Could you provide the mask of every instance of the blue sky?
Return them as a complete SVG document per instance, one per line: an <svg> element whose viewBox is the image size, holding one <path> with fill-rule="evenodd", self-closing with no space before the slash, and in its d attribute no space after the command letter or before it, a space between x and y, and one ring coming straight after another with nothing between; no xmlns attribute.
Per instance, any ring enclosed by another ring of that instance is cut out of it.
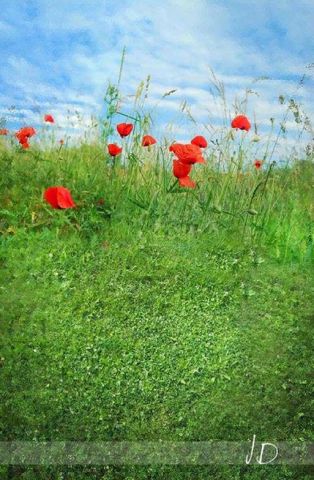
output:
<svg viewBox="0 0 314 480"><path fill-rule="evenodd" d="M155 135L170 132L168 124L172 123L177 138L187 138L196 128L179 112L182 101L187 98L193 115L199 122L213 125L213 135L223 122L223 112L210 93L210 66L218 79L224 82L229 114L234 115L234 100L249 86L255 92L250 95L248 114L255 114L260 133L265 135L270 127L269 117L281 120L285 107L278 104L278 94L295 95L309 116L313 116L313 81L310 77L314 70L305 67L314 61L313 49L314 0L300 0L296 2L281 0L232 0L223 2L211 0L166 0L162 2L138 0L74 0L1 0L0 31L1 68L0 116L5 118L12 129L24 124L38 124L43 113L52 113L56 118L60 136L66 131L81 133L90 125L90 114L99 115L103 107L103 98L107 82L117 78L122 49L126 45L126 58L122 81L122 90L125 97L124 107L127 111L130 98L140 81L151 75L151 88L146 108L153 108L157 102ZM296 126L292 118L287 122L291 145L296 133ZM304 86L296 92L297 83L303 73L308 74ZM163 93L176 88L175 94L160 101ZM252 80L262 75L270 78L252 84ZM75 111L80 113L81 121L77 120Z"/></svg>

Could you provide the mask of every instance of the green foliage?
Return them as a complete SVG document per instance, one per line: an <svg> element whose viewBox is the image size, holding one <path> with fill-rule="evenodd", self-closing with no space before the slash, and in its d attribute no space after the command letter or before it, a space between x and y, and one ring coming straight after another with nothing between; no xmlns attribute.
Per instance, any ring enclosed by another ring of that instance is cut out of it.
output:
<svg viewBox="0 0 314 480"><path fill-rule="evenodd" d="M206 166L195 166L193 175L198 187L193 191L179 188L171 172L171 160L168 151L162 147L147 151L137 144L127 154L127 165L118 158L111 160L101 146L85 144L79 147L70 147L57 150L42 150L18 151L7 149L0 150L0 196L1 204L0 231L3 236L14 234L20 229L27 231L39 231L48 227L79 231L80 235L91 236L111 224L127 223L130 229L138 229L143 225L156 230L194 231L196 235L206 232L211 235L239 238L247 245L254 245L267 250L274 257L286 261L309 262L312 256L313 220L312 191L314 172L312 159L296 162L293 167L278 168L272 163L262 171L256 171L253 165L243 172L232 168L225 172L216 171L214 158L209 155ZM53 211L42 199L44 189L52 185L63 185L70 189L79 208L72 211Z"/></svg>
<svg viewBox="0 0 314 480"><path fill-rule="evenodd" d="M153 119L143 106L148 94L150 78L141 84L135 96L133 119L136 123L133 140L125 140L123 157L111 159L106 152L106 143L119 115L122 98L119 91L123 60L117 85L109 84L105 98L107 112L102 125L102 143L84 143L77 147L35 148L25 151L0 141L0 295L1 299L0 348L0 439L43 440L234 440L251 439L253 434L264 440L310 440L310 392L313 345L309 336L313 297L313 151L308 149L306 158L280 169L273 163L269 138L264 155L264 169L256 170L252 164L256 147L243 136L236 145L231 131L224 131L213 140L206 156L207 166L194 166L195 191L179 188L172 174L167 140L149 149L141 148L141 136L149 131ZM310 479L307 467L185 466L28 467L0 467L0 478L47 479L210 479ZM71 210L53 210L43 199L44 189L53 185L63 185L71 191L78 208ZM298 124L305 116L290 98L288 106ZM243 109L252 91L248 89L243 99L237 99L236 108ZM226 110L224 87L216 78L217 90ZM195 120L185 104L183 110L191 121Z"/></svg>
<svg viewBox="0 0 314 480"><path fill-rule="evenodd" d="M250 439L253 433L266 440L311 438L310 422L311 400L310 395L312 346L309 335L313 297L311 271L304 268L272 262L258 249L248 248L230 239L209 237L207 233L199 234L134 228L105 221L102 229L87 238L78 231L53 224L38 230L19 229L15 234L2 236L1 251L1 369L1 439L48 440L206 440L211 439L234 440ZM259 468L223 467L131 467L62 467L18 469L31 479L57 478L57 471L66 472L67 478L146 478L148 470L154 478L209 478L260 478L265 471L268 478L293 478L293 469L286 467Z"/></svg>

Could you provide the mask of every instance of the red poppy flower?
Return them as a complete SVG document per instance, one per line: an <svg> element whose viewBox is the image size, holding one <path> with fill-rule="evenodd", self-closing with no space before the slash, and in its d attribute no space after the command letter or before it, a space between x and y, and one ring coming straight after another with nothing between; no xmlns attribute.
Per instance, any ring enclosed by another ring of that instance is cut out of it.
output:
<svg viewBox="0 0 314 480"><path fill-rule="evenodd" d="M182 178L188 176L192 168L192 165L190 164L185 164L180 162L180 160L176 159L174 160L173 161L173 175L178 178Z"/></svg>
<svg viewBox="0 0 314 480"><path fill-rule="evenodd" d="M262 166L263 162L260 160L255 160L254 163L254 165L256 169L260 169Z"/></svg>
<svg viewBox="0 0 314 480"><path fill-rule="evenodd" d="M208 144L206 140L203 136L195 136L191 141L190 143L195 145L201 148L205 148L209 145Z"/></svg>
<svg viewBox="0 0 314 480"><path fill-rule="evenodd" d="M203 157L201 152L200 147L192 144L185 144L175 143L170 146L169 149L172 152L177 156L181 163L187 164L202 163L206 163Z"/></svg>
<svg viewBox="0 0 314 480"><path fill-rule="evenodd" d="M25 139L23 138L20 142L20 144L23 149L27 149L30 148L30 145L27 139L25 137Z"/></svg>
<svg viewBox="0 0 314 480"><path fill-rule="evenodd" d="M0 129L0 135L6 135L4 136L8 135L9 131L6 129Z"/></svg>
<svg viewBox="0 0 314 480"><path fill-rule="evenodd" d="M242 115L238 115L232 120L231 124L232 128L249 131L250 130L251 126L250 122L246 116Z"/></svg>
<svg viewBox="0 0 314 480"><path fill-rule="evenodd" d="M55 122L53 116L49 114L46 114L44 117L44 121L49 123L53 123Z"/></svg>
<svg viewBox="0 0 314 480"><path fill-rule="evenodd" d="M31 137L37 133L33 127L22 127L15 135L16 137L20 142Z"/></svg>
<svg viewBox="0 0 314 480"><path fill-rule="evenodd" d="M76 206L72 198L71 194L69 190L61 186L57 186L55 187L50 187L45 190L44 195L44 199L55 209L63 209L72 208Z"/></svg>
<svg viewBox="0 0 314 480"><path fill-rule="evenodd" d="M157 143L156 139L153 137L149 135L144 135L146 136L143 136L142 142L142 146L145 147L152 145L156 143Z"/></svg>
<svg viewBox="0 0 314 480"><path fill-rule="evenodd" d="M114 157L122 153L122 148L115 144L108 144L108 151L110 155Z"/></svg>
<svg viewBox="0 0 314 480"><path fill-rule="evenodd" d="M173 175L178 179L180 186L191 188L195 188L196 184L190 179L189 174L192 168L192 164L186 164L182 163L177 159L176 158L173 162Z"/></svg>
<svg viewBox="0 0 314 480"><path fill-rule="evenodd" d="M133 129L133 124L123 123L119 124L118 123L117 128L116 126L118 132L121 137L125 137L129 135Z"/></svg>
<svg viewBox="0 0 314 480"><path fill-rule="evenodd" d="M17 131L15 135L22 147L22 148L26 149L30 147L28 140L29 138L36 134L36 132L34 128L32 127L23 127L18 132Z"/></svg>
<svg viewBox="0 0 314 480"><path fill-rule="evenodd" d="M190 188L194 188L196 187L196 183L188 176L185 177L181 178L180 177L179 182L180 186Z"/></svg>

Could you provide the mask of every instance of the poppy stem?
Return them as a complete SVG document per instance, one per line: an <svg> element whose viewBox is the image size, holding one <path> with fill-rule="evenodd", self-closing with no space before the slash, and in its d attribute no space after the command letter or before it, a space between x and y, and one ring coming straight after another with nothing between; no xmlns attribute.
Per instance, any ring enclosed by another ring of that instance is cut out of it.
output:
<svg viewBox="0 0 314 480"><path fill-rule="evenodd" d="M116 114L129 118L130 118L136 122L140 121L138 119L138 118L133 117L133 116L122 113L123 112L116 111Z"/></svg>
<svg viewBox="0 0 314 480"><path fill-rule="evenodd" d="M277 161L272 161L269 166L263 186L261 193L261 197L263 197L265 193L267 184L269 179L272 168L275 166L276 162ZM260 225L261 229L260 230L260 234L262 235L264 225L267 212L268 211L264 211L261 220ZM270 208L269 206L268 209Z"/></svg>
<svg viewBox="0 0 314 480"><path fill-rule="evenodd" d="M171 193L176 185L177 185L178 181L177 178L172 185L166 192L167 193Z"/></svg>

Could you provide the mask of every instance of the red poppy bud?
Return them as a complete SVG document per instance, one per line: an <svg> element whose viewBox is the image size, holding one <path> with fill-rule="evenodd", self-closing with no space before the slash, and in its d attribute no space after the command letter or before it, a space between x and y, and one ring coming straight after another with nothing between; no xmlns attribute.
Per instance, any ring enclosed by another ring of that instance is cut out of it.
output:
<svg viewBox="0 0 314 480"><path fill-rule="evenodd" d="M149 135L144 135L146 136L143 136L142 142L142 146L145 147L152 145L156 143L157 143L156 139L153 137Z"/></svg>
<svg viewBox="0 0 314 480"><path fill-rule="evenodd" d="M114 157L122 153L122 148L115 144L108 144L108 151L110 155Z"/></svg>
<svg viewBox="0 0 314 480"><path fill-rule="evenodd" d="M243 115L238 115L233 119L231 123L231 127L237 129L249 131L251 127L251 125L247 117Z"/></svg>
<svg viewBox="0 0 314 480"><path fill-rule="evenodd" d="M8 135L9 131L6 129L0 129L0 135L4 135L4 136Z"/></svg>
<svg viewBox="0 0 314 480"><path fill-rule="evenodd" d="M53 208L58 209L62 209L73 208L76 206L72 198L71 194L69 190L60 186L55 187L48 187L44 193L44 198Z"/></svg>
<svg viewBox="0 0 314 480"><path fill-rule="evenodd" d="M53 123L55 122L53 116L49 114L46 114L44 117L44 121L49 123Z"/></svg>
<svg viewBox="0 0 314 480"><path fill-rule="evenodd" d="M255 160L254 163L254 165L256 169L260 169L262 166L263 162L260 160Z"/></svg>
<svg viewBox="0 0 314 480"><path fill-rule="evenodd" d="M197 136L193 138L190 143L195 145L201 148L205 148L209 145L208 144L206 140L203 136Z"/></svg>
<svg viewBox="0 0 314 480"><path fill-rule="evenodd" d="M121 137L125 137L129 135L133 129L133 125L132 124L124 123L120 123L122 124L118 124L117 127L116 126L118 132Z"/></svg>

